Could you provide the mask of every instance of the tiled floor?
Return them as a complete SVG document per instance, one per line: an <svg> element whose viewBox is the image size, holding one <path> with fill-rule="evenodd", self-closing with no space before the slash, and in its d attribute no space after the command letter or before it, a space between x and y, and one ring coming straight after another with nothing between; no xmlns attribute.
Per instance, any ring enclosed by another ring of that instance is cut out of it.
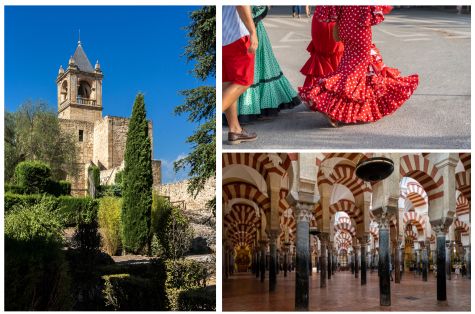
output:
<svg viewBox="0 0 475 314"><path fill-rule="evenodd" d="M413 273L405 273L400 284L391 283L391 294L392 306L382 308L379 304L379 281L377 273L367 273L367 286L360 286L360 278L356 278L349 272L337 272L327 283L327 288L319 288L319 274L314 273L310 280L310 310L315 311L470 311L470 280L457 278L452 274L452 280L447 280L447 302L439 303L436 298L436 278L431 274L428 282L423 282L420 276L415 277ZM268 290L268 280L262 283L252 275L243 273L234 275L223 283L223 311L294 311L295 273L293 272L284 279L283 273L278 274L276 291L269 295Z"/></svg>

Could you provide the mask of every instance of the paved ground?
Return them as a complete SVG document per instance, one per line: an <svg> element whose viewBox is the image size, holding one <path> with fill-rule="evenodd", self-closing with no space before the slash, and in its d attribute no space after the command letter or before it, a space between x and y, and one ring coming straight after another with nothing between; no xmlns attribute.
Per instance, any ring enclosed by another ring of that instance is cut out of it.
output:
<svg viewBox="0 0 475 314"><path fill-rule="evenodd" d="M379 278L376 272L367 274L367 286L360 286L360 278L356 278L349 272L341 272L335 274L327 283L327 288L319 288L319 274L314 273L310 280L310 311L449 311L470 311L470 280L464 279L453 279L447 282L447 302L438 303L436 297L436 278L429 276L429 282L422 282L421 277L416 277L411 273L403 277L400 284L391 283L391 306L382 308L379 304ZM268 280L262 283L251 274L237 274L223 282L223 311L293 311L295 302L295 275L293 271L288 277L284 278L282 273L278 275L276 291L269 295L268 290Z"/></svg>
<svg viewBox="0 0 475 314"><path fill-rule="evenodd" d="M414 95L396 113L373 124L348 126L338 129L329 128L325 119L318 113L308 111L303 104L291 110L282 110L279 116L269 121L257 121L246 127L258 133L259 139L255 142L232 146L223 143L223 149L287 149L364 148L425 149L437 148L458 149L470 149L470 48L471 36L470 27L471 19L469 15L460 15L450 12L431 9L411 8L394 10L383 23L373 28L373 38L380 50L386 64L400 69L403 75L418 73L420 77L420 84ZM295 88L302 85L304 78L299 71L308 58L306 48L310 40L311 18L294 19L290 17L289 7L273 7L264 22L273 46L274 51L284 73ZM227 139L227 128L223 127L223 140Z"/></svg>

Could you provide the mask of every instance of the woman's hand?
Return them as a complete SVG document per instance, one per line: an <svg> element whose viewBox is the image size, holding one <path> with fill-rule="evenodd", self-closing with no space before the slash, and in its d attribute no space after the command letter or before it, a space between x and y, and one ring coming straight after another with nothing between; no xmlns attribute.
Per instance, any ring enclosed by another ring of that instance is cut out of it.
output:
<svg viewBox="0 0 475 314"><path fill-rule="evenodd" d="M254 33L250 35L250 45L248 49L248 52L252 54L256 54L255 53L258 47L258 40L257 35L258 34Z"/></svg>

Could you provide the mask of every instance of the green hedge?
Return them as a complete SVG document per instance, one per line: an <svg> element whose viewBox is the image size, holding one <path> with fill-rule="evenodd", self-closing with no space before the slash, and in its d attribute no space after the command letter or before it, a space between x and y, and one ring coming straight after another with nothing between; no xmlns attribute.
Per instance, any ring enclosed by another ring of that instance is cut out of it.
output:
<svg viewBox="0 0 475 314"><path fill-rule="evenodd" d="M194 288L186 290L180 292L177 299L177 310L182 311L216 311L216 294L215 289L210 289L210 287L201 288Z"/></svg>
<svg viewBox="0 0 475 314"><path fill-rule="evenodd" d="M74 226L81 222L86 220L89 221L97 217L98 201L87 197L80 198L68 196L64 196L56 197L37 194L23 195L18 194L6 193L4 199L4 207L6 213L20 206L31 206L39 203L44 198L50 200L54 204L50 207L56 211L62 219L65 226Z"/></svg>
<svg viewBox="0 0 475 314"><path fill-rule="evenodd" d="M52 208L56 205L49 198L45 197L38 204L25 206L18 205L16 209L5 214L5 310L70 310L73 301L70 294L70 279L67 263L64 256L62 234L62 225L61 220Z"/></svg>
<svg viewBox="0 0 475 314"><path fill-rule="evenodd" d="M51 170L49 166L45 163L38 161L23 161L18 164L15 168L15 180L18 186L24 187L26 193L32 194L37 193L43 193L47 191L50 180L51 174Z"/></svg>
<svg viewBox="0 0 475 314"><path fill-rule="evenodd" d="M103 295L108 309L117 310L155 310L157 311L170 309L165 288L165 276L166 278L165 266L162 260L152 260L150 264L136 267L130 265L124 268L125 270L130 269L135 270L133 273L121 273L101 276L104 282ZM108 267L109 270L115 269L119 271L120 267ZM135 274L136 270L140 272Z"/></svg>
<svg viewBox="0 0 475 314"><path fill-rule="evenodd" d="M203 287L206 285L206 281L209 275L206 265L202 263L192 260L180 259L182 260L167 260L166 264L167 268L167 288L188 289L188 288Z"/></svg>

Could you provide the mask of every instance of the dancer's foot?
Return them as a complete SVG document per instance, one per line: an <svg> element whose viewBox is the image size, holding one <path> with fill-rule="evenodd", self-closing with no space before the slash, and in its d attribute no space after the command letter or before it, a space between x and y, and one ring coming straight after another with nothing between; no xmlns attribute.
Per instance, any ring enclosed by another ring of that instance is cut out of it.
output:
<svg viewBox="0 0 475 314"><path fill-rule="evenodd" d="M323 114L327 120L330 125L335 128L337 128L341 127L341 126L340 122L334 119L332 119L332 118L325 114Z"/></svg>
<svg viewBox="0 0 475 314"><path fill-rule="evenodd" d="M246 142L255 141L257 138L257 134L254 132L249 132L244 129L242 129L240 133L232 132L228 132L228 143L232 145L240 144L242 142Z"/></svg>

